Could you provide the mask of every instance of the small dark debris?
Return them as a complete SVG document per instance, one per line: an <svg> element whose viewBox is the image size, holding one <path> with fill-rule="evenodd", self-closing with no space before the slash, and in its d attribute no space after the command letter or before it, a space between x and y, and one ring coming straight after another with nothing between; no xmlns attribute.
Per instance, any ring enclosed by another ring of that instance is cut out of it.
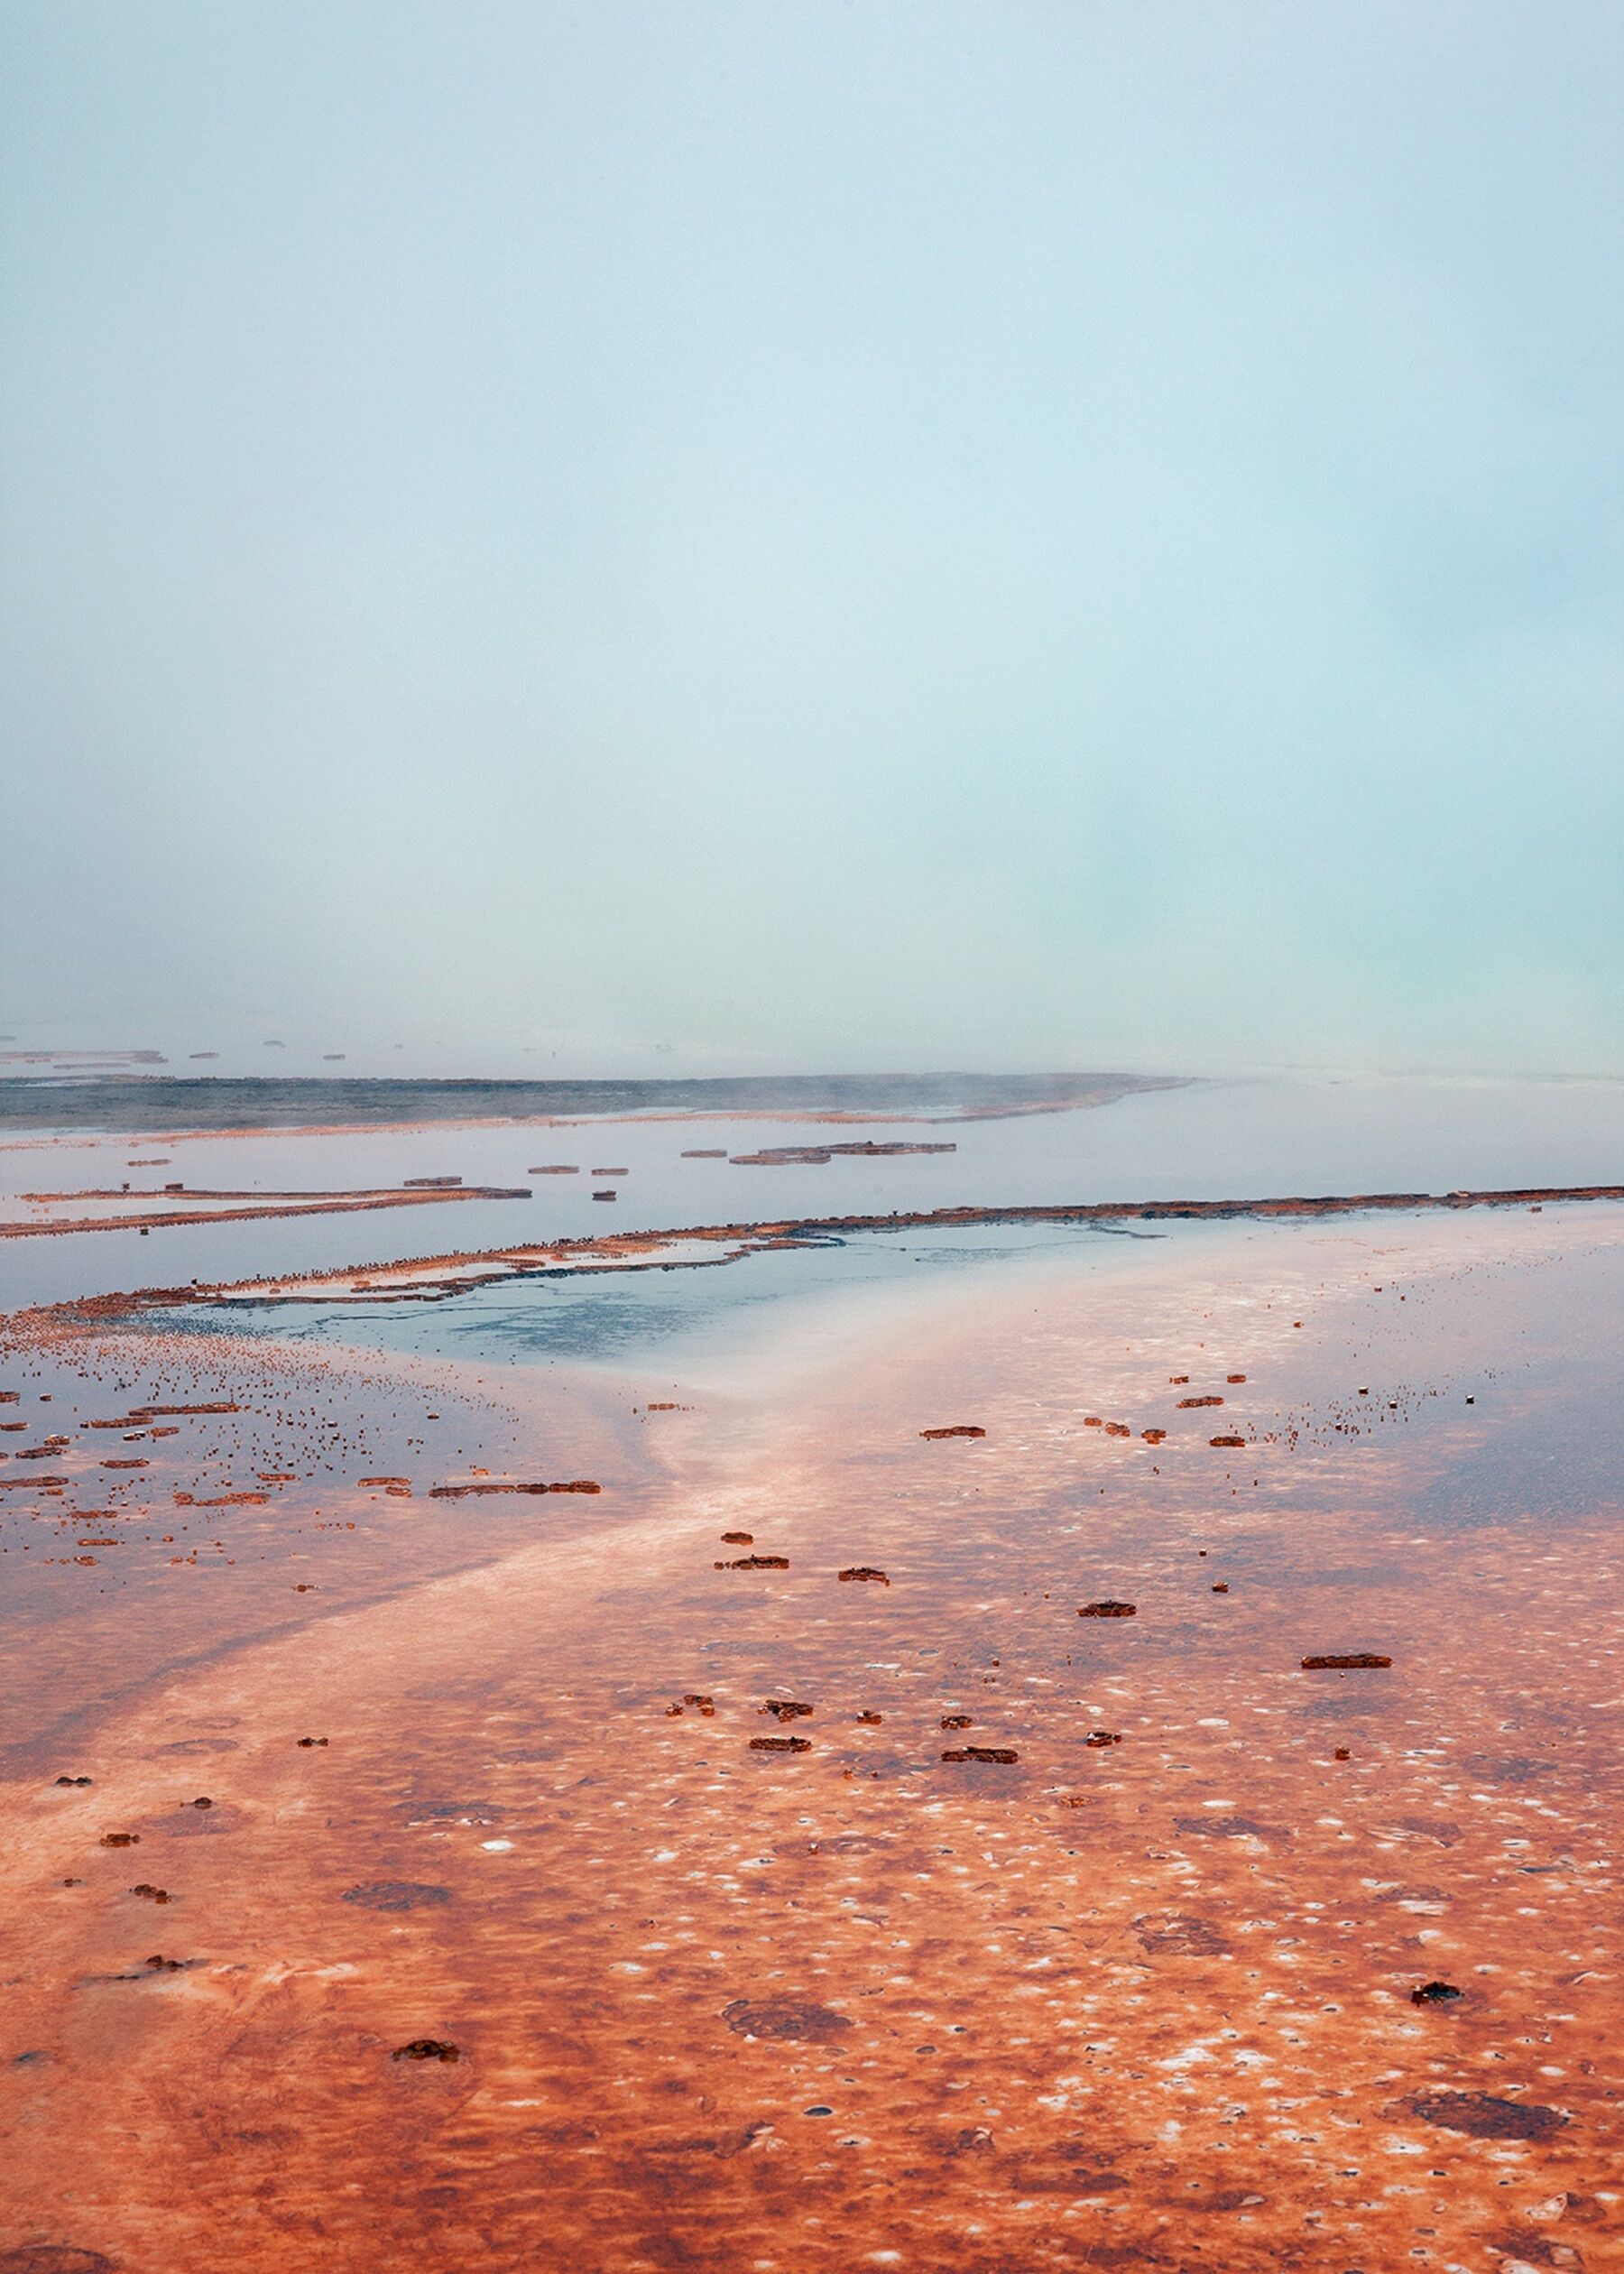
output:
<svg viewBox="0 0 1624 2274"><path fill-rule="evenodd" d="M1464 1994L1458 1987L1435 1979L1411 1992L1411 2002L1417 2005L1441 2004L1459 2000Z"/></svg>
<svg viewBox="0 0 1624 2274"><path fill-rule="evenodd" d="M1303 1670L1352 1670L1389 1669L1393 1662L1389 1655L1362 1652L1359 1653L1319 1654L1304 1657L1300 1663Z"/></svg>
<svg viewBox="0 0 1624 2274"><path fill-rule="evenodd" d="M841 1582L870 1582L890 1585L888 1575L881 1568L866 1567L852 1567L840 1570L837 1576Z"/></svg>
<svg viewBox="0 0 1624 2274"><path fill-rule="evenodd" d="M787 1699L769 1698L760 1709L783 1722L811 1715L814 1709L810 1704Z"/></svg>
<svg viewBox="0 0 1624 2274"><path fill-rule="evenodd" d="M956 1730L967 1728L973 1725L973 1716L963 1713L949 1715L942 1717L940 1726L945 1730Z"/></svg>
<svg viewBox="0 0 1624 2274"><path fill-rule="evenodd" d="M986 1434L985 1428L976 1425L951 1425L923 1429L919 1433L922 1439L937 1440L955 1438L983 1438Z"/></svg>
<svg viewBox="0 0 1624 2274"><path fill-rule="evenodd" d="M720 1537L724 1544L748 1546L753 1545L753 1534L741 1530L729 1530L723 1533Z"/></svg>
<svg viewBox="0 0 1624 2274"><path fill-rule="evenodd" d="M79 1788L89 1787L94 1781L89 1776L73 1776L60 1775L54 1779L56 1786L67 1788Z"/></svg>
<svg viewBox="0 0 1624 2274"><path fill-rule="evenodd" d="M967 1761L1000 1765L1010 1765L1019 1761L1019 1752L1013 1748L973 1745L959 1749L951 1749L942 1752L941 1760L953 1763Z"/></svg>
<svg viewBox="0 0 1624 2274"><path fill-rule="evenodd" d="M789 1560L787 1557L770 1555L752 1554L726 1562L718 1562L715 1567L720 1569L749 1570L759 1569L786 1569L789 1567Z"/></svg>
<svg viewBox="0 0 1624 2274"><path fill-rule="evenodd" d="M318 1738L309 1736L305 1736L297 1741L299 1746L305 1749L328 1746L329 1742L326 1736Z"/></svg>
<svg viewBox="0 0 1624 2274"><path fill-rule="evenodd" d="M133 1833L111 1833L101 1835L99 1843L102 1846L111 1848L125 1848L140 1843L141 1835Z"/></svg>
<svg viewBox="0 0 1624 2274"><path fill-rule="evenodd" d="M449 2041L424 2038L412 2040L395 2050L391 2057L394 2060L455 2062L461 2057L459 2048Z"/></svg>
<svg viewBox="0 0 1624 2274"><path fill-rule="evenodd" d="M803 1752L811 1750L811 1740L798 1736L759 1736L749 1740L749 1750L777 1752Z"/></svg>
<svg viewBox="0 0 1624 2274"><path fill-rule="evenodd" d="M1078 1616L1087 1618L1123 1618L1137 1615L1137 1605L1130 1603L1108 1599L1089 1604L1079 1608Z"/></svg>

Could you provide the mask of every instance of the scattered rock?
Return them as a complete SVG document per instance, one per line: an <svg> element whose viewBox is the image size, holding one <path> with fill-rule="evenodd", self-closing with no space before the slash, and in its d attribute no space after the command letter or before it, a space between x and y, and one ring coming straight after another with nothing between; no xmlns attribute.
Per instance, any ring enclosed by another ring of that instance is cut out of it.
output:
<svg viewBox="0 0 1624 2274"><path fill-rule="evenodd" d="M1393 1662L1389 1655L1367 1652L1335 1654L1319 1654L1304 1657L1300 1662L1302 1670L1347 1670L1389 1669Z"/></svg>
<svg viewBox="0 0 1624 2274"><path fill-rule="evenodd" d="M814 1710L810 1704L785 1699L768 1699L760 1710L782 1721L788 1721L800 1717L810 1716Z"/></svg>
<svg viewBox="0 0 1624 2274"><path fill-rule="evenodd" d="M123 1848L140 1844L141 1835L134 1833L117 1832L102 1835L98 1844L109 1848Z"/></svg>
<svg viewBox="0 0 1624 2274"><path fill-rule="evenodd" d="M707 1717L714 1716L715 1711L714 1698L710 1694L685 1693L681 1702L683 1706L695 1708L703 1715Z"/></svg>
<svg viewBox="0 0 1624 2274"><path fill-rule="evenodd" d="M194 1798L189 1804L181 1803L182 1806L189 1805L197 1809L205 1810L212 1808L215 1804L211 1798L205 1796L200 1796Z"/></svg>
<svg viewBox="0 0 1624 2274"><path fill-rule="evenodd" d="M723 1544L749 1546L753 1545L753 1534L741 1530L729 1530L723 1533L720 1537Z"/></svg>
<svg viewBox="0 0 1624 2274"><path fill-rule="evenodd" d="M171 1899L166 1890L146 1882L135 1884L129 1891L133 1896L161 1904L168 1904Z"/></svg>
<svg viewBox="0 0 1624 2274"><path fill-rule="evenodd" d="M1226 1594L1230 1591L1228 1583L1213 1583L1212 1591L1216 1594Z"/></svg>
<svg viewBox="0 0 1624 2274"><path fill-rule="evenodd" d="M1221 1407L1225 1401L1221 1395L1201 1395L1184 1398L1177 1401L1177 1410L1192 1410L1201 1408Z"/></svg>
<svg viewBox="0 0 1624 2274"><path fill-rule="evenodd" d="M803 1736L758 1736L749 1740L749 1750L777 1752L803 1752L811 1750L811 1741Z"/></svg>
<svg viewBox="0 0 1624 2274"><path fill-rule="evenodd" d="M1157 1446L1166 1440L1167 1433L1165 1429L1152 1428L1140 1432L1143 1441Z"/></svg>
<svg viewBox="0 0 1624 2274"><path fill-rule="evenodd" d="M867 1567L851 1567L840 1570L837 1576L840 1582L870 1582L890 1585L888 1575L881 1569Z"/></svg>
<svg viewBox="0 0 1624 2274"><path fill-rule="evenodd" d="M392 2056L392 2060L431 2061L452 2063L461 2059L460 2050L455 2044L448 2041L425 2038L412 2040L396 2049Z"/></svg>
<svg viewBox="0 0 1624 2274"><path fill-rule="evenodd" d="M1229 1373L1226 1377L1227 1382L1232 1385L1245 1383L1248 1378L1245 1373Z"/></svg>
<svg viewBox="0 0 1624 2274"><path fill-rule="evenodd" d="M941 1718L940 1726L945 1730L958 1730L967 1728L973 1725L973 1717L967 1714L959 1713L946 1715Z"/></svg>
<svg viewBox="0 0 1624 2274"><path fill-rule="evenodd" d="M88 1776L74 1776L60 1775L54 1780L57 1787L79 1788L88 1787L93 1784L93 1779Z"/></svg>
<svg viewBox="0 0 1624 2274"><path fill-rule="evenodd" d="M1419 2006L1446 2003L1458 2000L1465 1994L1457 1987L1441 1981L1434 1980L1412 1991L1410 1994L1411 2002Z"/></svg>
<svg viewBox="0 0 1624 2274"><path fill-rule="evenodd" d="M985 1428L976 1425L949 1425L922 1429L919 1433L922 1439L937 1440L955 1438L983 1438L986 1435Z"/></svg>
<svg viewBox="0 0 1624 2274"><path fill-rule="evenodd" d="M1337 1761L1344 1761L1351 1759L1351 1749L1345 1746L1339 1746L1334 1749L1333 1757Z"/></svg>
<svg viewBox="0 0 1624 2274"><path fill-rule="evenodd" d="M1105 1599L1080 1607L1077 1615L1085 1618L1123 1618L1137 1615L1137 1604L1111 1599Z"/></svg>
<svg viewBox="0 0 1624 2274"><path fill-rule="evenodd" d="M968 1761L990 1764L1009 1765L1017 1762L1020 1756L1015 1748L972 1745L966 1747L944 1751L940 1757L944 1761L954 1762Z"/></svg>
<svg viewBox="0 0 1624 2274"><path fill-rule="evenodd" d="M1085 1746L1092 1749L1102 1749L1119 1744L1123 1742L1121 1734L1103 1730L1093 1730L1089 1733L1084 1740Z"/></svg>
<svg viewBox="0 0 1624 2274"><path fill-rule="evenodd" d="M881 1725L883 1719L882 1714L872 1711L865 1710L860 1712L857 1716L858 1723L863 1725Z"/></svg>
<svg viewBox="0 0 1624 2274"><path fill-rule="evenodd" d="M1243 1437L1237 1435L1215 1436L1209 1439L1210 1446L1215 1448L1243 1449L1247 1441Z"/></svg>
<svg viewBox="0 0 1624 2274"><path fill-rule="evenodd" d="M296 1741L299 1747L306 1749L328 1746L329 1740L325 1736L318 1738L306 1735Z"/></svg>
<svg viewBox="0 0 1624 2274"><path fill-rule="evenodd" d="M715 1567L718 1570L789 1569L790 1560L786 1557L759 1554L752 1554L724 1562L717 1562Z"/></svg>

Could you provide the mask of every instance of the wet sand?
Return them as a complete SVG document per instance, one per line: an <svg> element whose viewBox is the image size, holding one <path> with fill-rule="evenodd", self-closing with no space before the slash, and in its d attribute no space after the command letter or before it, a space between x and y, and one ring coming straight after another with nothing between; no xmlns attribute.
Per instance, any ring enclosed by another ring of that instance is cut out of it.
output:
<svg viewBox="0 0 1624 2274"><path fill-rule="evenodd" d="M7 1647L37 1697L0 1796L7 2000L0 2232L18 2269L497 2268L1313 2268L1605 2266L1624 2221L1619 2039L1619 1386L1610 1330L1624 1275L1624 1209L1237 1226L1201 1249L1138 1251L1106 1279L1068 1262L778 1339L746 1370L503 1377L161 1334L36 1328L0 1363L6 1480L40 1447L32 1488L0 1493L7 1566L28 1551L36 1601ZM598 1495L430 1496L483 1482L600 1482ZM124 1633L126 1678L88 1709L79 1669ZM45 1547L97 1502L123 1548ZM139 1418L187 1393L235 1413ZM1391 1661L1309 1671L1311 1656Z"/></svg>

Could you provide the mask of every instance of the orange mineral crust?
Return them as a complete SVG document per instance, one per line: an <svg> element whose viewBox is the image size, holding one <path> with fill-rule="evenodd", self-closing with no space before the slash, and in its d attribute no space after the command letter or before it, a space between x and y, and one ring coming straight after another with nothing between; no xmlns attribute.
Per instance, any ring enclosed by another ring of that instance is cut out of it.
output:
<svg viewBox="0 0 1624 2274"><path fill-rule="evenodd" d="M509 1375L481 1458L472 1381L458 1369L460 1473L419 1449L429 1412L355 1443L323 1507L503 1528L454 1570L393 1577L380 1534L374 1595L294 1599L281 1630L215 1639L196 1594L189 1640L53 1745L20 1747L0 1798L5 2001L0 2269L1178 2269L1606 2268L1624 2228L1619 2051L1618 1362L1606 1329L1624 1286L1619 1211L1564 1219L1453 1216L1242 1232L1090 1282L1074 1259L973 1301L919 1296L834 1344L767 1351L752 1374L694 1382L608 1473L623 1382L602 1376L597 1443L567 1439L552 1380L530 1419ZM286 1350L282 1407L355 1437L383 1400ZM6 1355L32 1444L63 1426L66 1342ZM167 1484L201 1497L233 1414L188 1420ZM602 1476L603 1495L431 1500L488 1468L496 1482ZM1242 1447L1216 1449L1175 1384L1221 1386ZM99 1419L118 1363L133 1381L146 1336L134 1330L95 1345ZM163 1565L125 1607L133 1625L193 1576ZM921 1436L967 1412L984 1435L947 1448ZM310 1536L311 1579L348 1551L345 1534ZM221 1402L227 1345L196 1402Z"/></svg>

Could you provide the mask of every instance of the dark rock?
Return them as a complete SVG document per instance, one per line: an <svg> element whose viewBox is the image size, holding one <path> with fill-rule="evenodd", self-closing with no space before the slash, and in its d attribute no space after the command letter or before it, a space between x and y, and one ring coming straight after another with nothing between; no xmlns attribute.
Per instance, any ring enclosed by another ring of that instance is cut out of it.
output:
<svg viewBox="0 0 1624 2274"><path fill-rule="evenodd" d="M1398 2103L1398 2110L1435 2125L1479 2139L1529 2140L1545 2140L1566 2125L1569 2119L1555 2108L1475 2092L1439 2090L1413 2094Z"/></svg>
<svg viewBox="0 0 1624 2274"><path fill-rule="evenodd" d="M56 1778L55 1783L58 1787L77 1788L89 1787L94 1780L88 1776L71 1776L62 1775Z"/></svg>
<svg viewBox="0 0 1624 2274"><path fill-rule="evenodd" d="M785 1699L768 1699L761 1710L782 1721L788 1721L801 1717L810 1716L814 1710L810 1704Z"/></svg>
<svg viewBox="0 0 1624 2274"><path fill-rule="evenodd" d="M1459 1988L1441 1981L1434 1980L1410 1992L1411 2002L1419 2005L1441 2004L1459 2000L1464 1994Z"/></svg>
<svg viewBox="0 0 1624 2274"><path fill-rule="evenodd" d="M884 1717L877 1712L864 1710L858 1714L857 1720L861 1725L881 1725Z"/></svg>
<svg viewBox="0 0 1624 2274"><path fill-rule="evenodd" d="M973 1717L967 1714L959 1713L943 1716L939 1725L945 1730L958 1730L967 1728L973 1725Z"/></svg>
<svg viewBox="0 0 1624 2274"><path fill-rule="evenodd" d="M718 1562L715 1567L718 1569L749 1570L762 1569L789 1569L790 1561L787 1557L770 1555L753 1554L724 1562Z"/></svg>
<svg viewBox="0 0 1624 2274"><path fill-rule="evenodd" d="M1087 1618L1122 1618L1137 1615L1137 1605L1127 1602L1106 1599L1092 1603L1079 1608L1078 1616Z"/></svg>
<svg viewBox="0 0 1624 2274"><path fill-rule="evenodd" d="M837 1576L841 1582L870 1582L890 1585L889 1576L883 1570L867 1567L852 1567L841 1570Z"/></svg>
<svg viewBox="0 0 1624 2274"><path fill-rule="evenodd" d="M1214 1957L1225 1955L1228 1946L1219 1931L1208 1921L1192 1915L1179 1914L1157 1915L1148 1913L1133 1921L1142 1946L1150 1956L1160 1954L1197 1957Z"/></svg>
<svg viewBox="0 0 1624 2274"><path fill-rule="evenodd" d="M977 1425L950 1425L922 1429L919 1433L922 1439L937 1440L954 1438L983 1438L986 1435L985 1428Z"/></svg>
<svg viewBox="0 0 1624 2274"><path fill-rule="evenodd" d="M786 1998L771 1997L758 2000L736 1999L722 2010L721 2017L731 2030L741 2035L782 2041L834 2042L854 2025L850 2018L823 2005Z"/></svg>
<svg viewBox="0 0 1624 2274"><path fill-rule="evenodd" d="M436 1884L389 1880L359 1883L344 1891L341 1900L368 1909L389 1913L403 1913L438 1907L451 1900L450 1890Z"/></svg>
<svg viewBox="0 0 1624 2274"><path fill-rule="evenodd" d="M1019 1753L1014 1748L971 1745L964 1748L945 1750L940 1756L944 1761L954 1762L968 1761L987 1764L1008 1765L1018 1762Z"/></svg>
<svg viewBox="0 0 1624 2274"><path fill-rule="evenodd" d="M305 1736L296 1742L300 1748L327 1747L329 1742L326 1736L318 1738Z"/></svg>
<svg viewBox="0 0 1624 2274"><path fill-rule="evenodd" d="M456 2062L461 2057L459 2048L452 2042L425 2038L410 2041L393 2052L392 2058L395 2060Z"/></svg>
<svg viewBox="0 0 1624 2274"><path fill-rule="evenodd" d="M1393 1662L1390 1656L1365 1652L1361 1653L1320 1654L1305 1657L1300 1662L1303 1670L1348 1670L1390 1669Z"/></svg>
<svg viewBox="0 0 1624 2274"><path fill-rule="evenodd" d="M730 1530L723 1533L720 1537L724 1544L749 1546L753 1545L753 1535L750 1532L739 1530Z"/></svg>
<svg viewBox="0 0 1624 2274"><path fill-rule="evenodd" d="M101 1835L99 1844L110 1848L122 1848L140 1844L141 1835L133 1833L110 1833Z"/></svg>
<svg viewBox="0 0 1624 2274"><path fill-rule="evenodd" d="M1095 1749L1102 1749L1119 1744L1123 1741L1121 1733L1100 1730L1090 1731L1084 1741L1085 1747Z"/></svg>
<svg viewBox="0 0 1624 2274"><path fill-rule="evenodd" d="M1180 1816L1174 1818L1175 1828L1182 1835L1218 1838L1259 1838L1290 1837L1289 1833L1241 1815L1189 1816Z"/></svg>
<svg viewBox="0 0 1624 2274"><path fill-rule="evenodd" d="M152 1900L160 1904L168 1904L171 1899L167 1891L150 1883L143 1882L135 1885L129 1891L133 1896Z"/></svg>
<svg viewBox="0 0 1624 2274"><path fill-rule="evenodd" d="M778 1752L803 1752L811 1750L811 1741L802 1736L758 1736L749 1740L749 1749L754 1751Z"/></svg>
<svg viewBox="0 0 1624 2274"><path fill-rule="evenodd" d="M1218 1407L1224 1403L1223 1397L1217 1395L1202 1395L1184 1398L1177 1401L1177 1410Z"/></svg>
<svg viewBox="0 0 1624 2274"><path fill-rule="evenodd" d="M1247 1441L1244 1437L1237 1435L1224 1435L1212 1437L1209 1441L1210 1446L1215 1448L1244 1448Z"/></svg>
<svg viewBox="0 0 1624 2274"><path fill-rule="evenodd" d="M34 2242L0 2249L0 2274L115 2274L120 2262L97 2251L58 2243Z"/></svg>

